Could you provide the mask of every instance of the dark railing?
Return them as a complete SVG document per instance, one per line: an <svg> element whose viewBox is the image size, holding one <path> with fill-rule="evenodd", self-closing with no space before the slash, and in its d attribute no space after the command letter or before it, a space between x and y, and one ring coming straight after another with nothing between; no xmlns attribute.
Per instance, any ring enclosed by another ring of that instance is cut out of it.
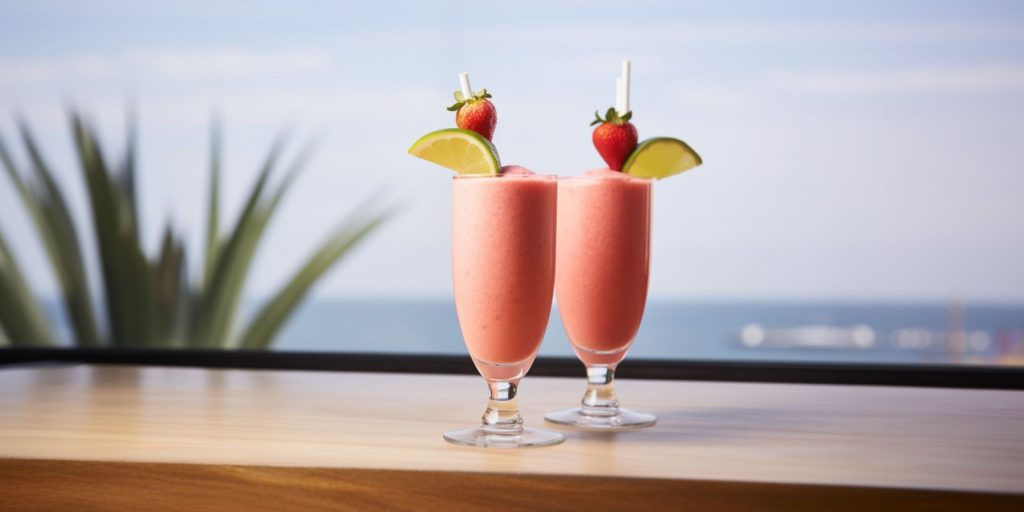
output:
<svg viewBox="0 0 1024 512"><path fill-rule="evenodd" d="M995 366L840 363L627 359L617 373L621 378L710 381L902 386L1024 390L1024 369ZM0 365L60 363L83 364L118 364L223 368L448 374L477 374L468 356L359 353L130 349L0 349ZM574 358L540 357L529 372L531 376L583 377L583 366Z"/></svg>

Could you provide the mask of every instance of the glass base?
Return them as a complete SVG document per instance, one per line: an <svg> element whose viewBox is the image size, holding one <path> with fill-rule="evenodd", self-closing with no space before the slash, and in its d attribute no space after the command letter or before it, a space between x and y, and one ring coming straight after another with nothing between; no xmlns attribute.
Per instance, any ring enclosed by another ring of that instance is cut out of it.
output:
<svg viewBox="0 0 1024 512"><path fill-rule="evenodd" d="M449 442L460 445L484 448L519 448L549 446L558 444L564 441L564 436L556 432L530 428L524 428L518 434L503 434L489 433L481 427L451 431L444 434L444 439Z"/></svg>
<svg viewBox="0 0 1024 512"><path fill-rule="evenodd" d="M656 417L652 414L636 412L626 409L619 408L617 413L612 415L604 415L584 414L581 407L546 413L545 420L550 422L588 429L603 430L623 430L647 427L655 425Z"/></svg>

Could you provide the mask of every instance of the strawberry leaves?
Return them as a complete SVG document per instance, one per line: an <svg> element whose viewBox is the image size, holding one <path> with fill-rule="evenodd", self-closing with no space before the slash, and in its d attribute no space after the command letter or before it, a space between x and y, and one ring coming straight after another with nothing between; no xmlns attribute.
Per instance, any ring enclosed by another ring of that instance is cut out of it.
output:
<svg viewBox="0 0 1024 512"><path fill-rule="evenodd" d="M456 100L456 103L447 108L448 111L457 111L466 104L472 102L490 98L493 96L488 93L486 89L481 89L472 95L469 99L465 98L462 92L458 90L453 93Z"/></svg>
<svg viewBox="0 0 1024 512"><path fill-rule="evenodd" d="M608 109L604 118L601 117L598 111L595 111L595 120L590 123L590 126L592 126L604 123L611 123L615 125L621 125L631 120L632 116L632 112L630 111L625 114L620 116L615 108L613 107Z"/></svg>

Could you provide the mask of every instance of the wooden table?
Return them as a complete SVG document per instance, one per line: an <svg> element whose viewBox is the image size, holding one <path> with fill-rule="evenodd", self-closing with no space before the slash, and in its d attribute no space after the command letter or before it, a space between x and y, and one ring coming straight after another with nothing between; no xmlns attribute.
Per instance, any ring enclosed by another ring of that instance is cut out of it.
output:
<svg viewBox="0 0 1024 512"><path fill-rule="evenodd" d="M603 510L745 510L755 506L765 510L954 509L1024 510L1024 392L1006 391L621 380L619 395L628 406L657 414L660 422L654 428L620 433L592 433L546 425L566 434L566 443L554 447L510 450L457 447L441 440L444 430L476 424L485 404L486 388L479 377L394 374L185 369L117 366L58 366L1 369L0 381L0 509L151 509L272 510L313 508L427 510L564 510L599 507ZM543 412L575 404L583 390L583 379L527 378L520 389L520 403L528 424L543 426Z"/></svg>

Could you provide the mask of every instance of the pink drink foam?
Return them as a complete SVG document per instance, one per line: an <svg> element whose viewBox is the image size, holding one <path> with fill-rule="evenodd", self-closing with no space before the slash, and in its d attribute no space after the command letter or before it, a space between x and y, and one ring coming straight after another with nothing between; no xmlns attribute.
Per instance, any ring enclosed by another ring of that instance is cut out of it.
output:
<svg viewBox="0 0 1024 512"><path fill-rule="evenodd" d="M498 177L458 177L453 180L453 220L452 243L454 293L459 322L467 348L485 377L496 379L514 378L528 370L542 341L549 317L553 293L557 182L550 177L539 176L521 167L507 166ZM493 365L511 365L503 370L487 367Z"/></svg>
<svg viewBox="0 0 1024 512"><path fill-rule="evenodd" d="M651 189L649 180L636 178L608 169L596 169L580 177L558 180L556 290L560 314L568 336L581 360L586 364L614 365L621 361L639 329L644 310L648 287Z"/></svg>

